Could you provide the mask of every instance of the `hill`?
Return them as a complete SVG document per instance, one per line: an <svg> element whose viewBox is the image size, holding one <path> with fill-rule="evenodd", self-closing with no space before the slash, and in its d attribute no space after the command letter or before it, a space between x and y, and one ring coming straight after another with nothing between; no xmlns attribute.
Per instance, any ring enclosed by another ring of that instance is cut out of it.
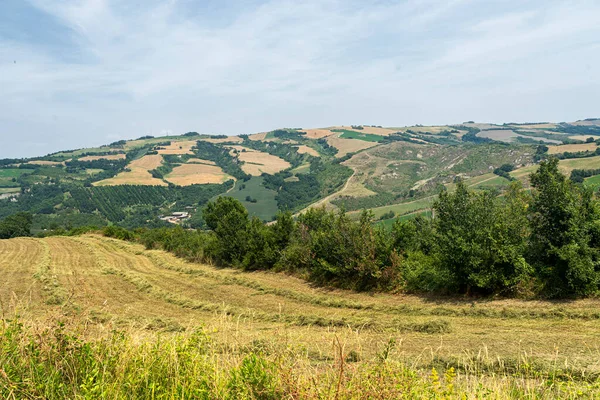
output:
<svg viewBox="0 0 600 400"><path fill-rule="evenodd" d="M484 393L496 393L492 398L546 398L594 396L599 369L595 345L600 304L596 299L573 301L566 304L540 301L455 299L432 298L319 289L284 274L263 272L245 273L180 260L160 250L145 250L143 246L95 235L75 237L21 238L0 241L0 303L4 317L19 312L21 328L6 319L0 326L0 394L6 398L36 393L45 398L103 395L113 398L124 398L154 391L156 398L186 397L275 398L287 397L316 398L396 397L401 396L443 398L479 397ZM19 364L21 356L26 357L26 364ZM36 371L28 366L36 360Z"/></svg>
<svg viewBox="0 0 600 400"><path fill-rule="evenodd" d="M469 122L442 126L387 127L364 125L340 126L315 129L282 129L258 134L234 136L211 136L191 132L178 136L153 137L146 136L133 140L121 140L102 147L63 151L34 158L0 160L0 219L23 210L34 214L34 232L93 224L99 226L115 224L129 228L165 226L173 222L194 228L204 227L200 211L207 201L221 195L235 196L255 215L266 221L272 220L279 209L296 213L316 205L335 209L342 208L352 215L365 208L373 209L377 216L389 220L391 215L428 213L429 201L442 187L452 188L455 180L461 178L477 189L505 190L512 175L527 184L527 175L538 161L552 155L562 158L567 172L576 169L594 170L600 168L596 158L600 127L595 118L571 123L508 123L501 125ZM511 165L511 175L492 175L502 165ZM591 185L594 176L588 176Z"/></svg>

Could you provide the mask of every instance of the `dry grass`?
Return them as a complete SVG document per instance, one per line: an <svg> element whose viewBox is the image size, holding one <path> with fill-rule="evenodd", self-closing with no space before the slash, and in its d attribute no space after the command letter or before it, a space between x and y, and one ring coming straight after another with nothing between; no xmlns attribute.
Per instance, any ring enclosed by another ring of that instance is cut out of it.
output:
<svg viewBox="0 0 600 400"><path fill-rule="evenodd" d="M572 136L569 136L570 139L576 140L585 141L590 137L594 138L594 140L596 140L600 138L600 136L590 135L576 135Z"/></svg>
<svg viewBox="0 0 600 400"><path fill-rule="evenodd" d="M187 161L189 163L194 163L210 165L216 165L216 163L214 161L201 159L199 158L192 158Z"/></svg>
<svg viewBox="0 0 600 400"><path fill-rule="evenodd" d="M585 143L583 144L569 144L554 146L548 146L548 154L557 154L567 152L595 151L597 147L596 143Z"/></svg>
<svg viewBox="0 0 600 400"><path fill-rule="evenodd" d="M109 155L91 156L87 156L79 158L78 161L94 161L102 159L111 160L121 160L126 158L126 154L107 154Z"/></svg>
<svg viewBox="0 0 600 400"><path fill-rule="evenodd" d="M172 172L165 177L165 180L180 186L186 186L196 184L201 184L222 183L233 178L224 172L221 168L217 166L195 163L188 163L175 167Z"/></svg>
<svg viewBox="0 0 600 400"><path fill-rule="evenodd" d="M556 124L550 123L541 123L539 124L516 125L511 125L518 129L551 129L556 128Z"/></svg>
<svg viewBox="0 0 600 400"><path fill-rule="evenodd" d="M363 125L363 129L355 129L350 126L338 126L330 129L341 129L353 131L361 133L372 134L384 136L387 136L398 131L391 128L384 128L364 126Z"/></svg>
<svg viewBox="0 0 600 400"><path fill-rule="evenodd" d="M202 138L198 140L200 140L215 144L227 143L231 143L231 142L235 143L239 143L243 142L243 139L238 136L229 136L226 138Z"/></svg>
<svg viewBox="0 0 600 400"><path fill-rule="evenodd" d="M143 327L158 318L191 328L201 325L219 325L218 338L244 343L266 340L273 345L292 344L317 358L326 353L337 336L349 350L355 350L364 360L376 357L383 344L393 337L398 344L394 358L411 360L415 366L426 366L435 360L465 359L483 351L487 359L519 360L524 354L542 363L556 362L585 369L588 373L599 372L597 338L599 334L600 300L582 300L565 303L536 301L423 298L414 296L383 294L367 294L316 288L299 279L281 274L260 272L246 273L185 262L161 251L148 251L137 245L97 236L73 237L0 241L0 272L4 278L0 293L2 307L18 306L23 314L37 318L67 305L102 313L104 330L117 326ZM442 319L449 328L434 334L416 328Z"/></svg>
<svg viewBox="0 0 600 400"><path fill-rule="evenodd" d="M320 156L318 152L314 149L308 146L304 145L299 145L301 146L297 146L298 152L298 153L303 154L308 154L313 156L318 157Z"/></svg>
<svg viewBox="0 0 600 400"><path fill-rule="evenodd" d="M339 133L332 136L328 136L326 140L327 140L328 144L338 149L338 154L337 152L336 157L342 157L347 154L352 152L356 152L362 150L370 148L379 144L375 142L371 142L355 139L348 139L340 138Z"/></svg>
<svg viewBox="0 0 600 400"><path fill-rule="evenodd" d="M36 161L28 161L27 164L45 166L63 166L66 164L63 162L58 162L50 161L38 160Z"/></svg>
<svg viewBox="0 0 600 400"><path fill-rule="evenodd" d="M163 160L161 155L156 154L152 155L147 155L128 164L127 167L130 171L122 172L112 178L107 179L94 183L94 185L99 186L124 185L152 185L167 186L167 183L159 179L153 178L149 171L155 169L161 165Z"/></svg>
<svg viewBox="0 0 600 400"><path fill-rule="evenodd" d="M318 139L333 135L336 133L334 132L333 132L329 129L302 129L301 131L305 132L306 134L305 136L310 139Z"/></svg>
<svg viewBox="0 0 600 400"><path fill-rule="evenodd" d="M245 163L240 166L245 173L255 176L259 176L263 173L274 174L290 167L292 165L280 158L267 153L258 151L241 146L229 146L232 155L236 156Z"/></svg>
<svg viewBox="0 0 600 400"><path fill-rule="evenodd" d="M257 133L250 135L249 134L249 139L252 140L257 141L261 141L265 140L268 133L269 132L260 132L262 133Z"/></svg>
<svg viewBox="0 0 600 400"><path fill-rule="evenodd" d="M159 154L167 154L171 155L176 154L193 154L192 147L196 146L196 139L191 141L183 141L171 142L171 144L167 146L162 146L158 151Z"/></svg>

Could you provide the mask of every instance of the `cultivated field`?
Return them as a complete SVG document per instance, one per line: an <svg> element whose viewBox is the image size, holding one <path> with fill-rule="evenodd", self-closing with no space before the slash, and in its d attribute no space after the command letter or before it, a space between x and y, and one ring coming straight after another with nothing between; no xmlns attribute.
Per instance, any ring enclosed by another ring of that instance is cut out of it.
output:
<svg viewBox="0 0 600 400"><path fill-rule="evenodd" d="M226 143L239 143L243 142L243 139L238 136L229 136L226 138L212 138L208 137L199 139L200 140L215 144Z"/></svg>
<svg viewBox="0 0 600 400"><path fill-rule="evenodd" d="M567 152L595 151L597 147L596 143L585 143L583 144L568 144L556 146L548 146L548 154L557 154Z"/></svg>
<svg viewBox="0 0 600 400"><path fill-rule="evenodd" d="M64 166L64 162L47 161L43 160L38 160L34 161L28 161L27 164L45 166Z"/></svg>
<svg viewBox="0 0 600 400"><path fill-rule="evenodd" d="M326 139L329 145L334 147L338 149L338 154L337 152L336 157L342 157L347 154L352 152L356 152L362 150L367 149L376 145L378 143L368 141L353 139L345 139L340 137L341 133L337 133L332 136L328 136Z"/></svg>
<svg viewBox="0 0 600 400"><path fill-rule="evenodd" d="M426 298L404 295L357 293L316 288L299 279L282 274L257 272L246 273L185 262L161 251L145 249L139 245L92 235L77 237L23 238L0 241L0 273L4 280L0 288L0 305L3 318L11 318L16 311L43 339L43 326L59 319L66 323L65 329L77 329L84 339L116 341L115 330L132 339L127 350L113 353L133 356L137 343L153 343L159 332L163 344L174 338L197 338L191 349L201 347L207 356L196 358L196 365L201 366L207 359L224 369L237 364L253 353L283 368L277 373L307 392L299 398L361 398L400 398L413 392L410 398L420 398L424 390L433 391L429 398L475 398L545 398L593 396L598 389L600 300L584 300L563 302ZM10 390L11 381L0 373L0 390ZM189 340L184 340L169 354L181 354ZM212 382L216 387L228 374ZM169 373L178 374L177 363ZM201 370L205 374L214 374L210 368ZM379 365L389 372L382 376Z"/></svg>
<svg viewBox="0 0 600 400"><path fill-rule="evenodd" d="M165 176L165 180L174 184L181 186L186 186L196 184L202 184L221 183L234 178L223 172L223 171L220 167L216 166L197 163L187 163L174 168L172 172Z"/></svg>
<svg viewBox="0 0 600 400"><path fill-rule="evenodd" d="M245 162L241 166L242 170L249 175L260 176L262 173L273 174L286 169L291 166L288 162L280 158L267 153L258 151L240 146L230 146L232 155L237 155L240 161Z"/></svg>
<svg viewBox="0 0 600 400"><path fill-rule="evenodd" d="M298 147L297 145L298 153L303 154L308 154L313 156L318 157L320 156L318 152L314 149L308 146L304 145L299 145Z"/></svg>
<svg viewBox="0 0 600 400"><path fill-rule="evenodd" d="M78 161L94 161L102 159L111 160L121 160L126 158L126 154L109 154L107 155L91 156L87 156L79 158Z"/></svg>
<svg viewBox="0 0 600 400"><path fill-rule="evenodd" d="M338 126L330 129L335 130L347 130L365 134L371 134L383 136L387 136L396 132L396 130L389 128L384 128L365 126L361 127L364 129L356 129L349 126Z"/></svg>
<svg viewBox="0 0 600 400"><path fill-rule="evenodd" d="M595 140L600 139L600 136L592 135L572 135L574 136L569 136L570 139L577 140L585 141L589 138L591 137Z"/></svg>
<svg viewBox="0 0 600 400"><path fill-rule="evenodd" d="M171 142L171 144L167 146L162 146L158 151L159 154L193 154L192 147L196 146L196 139L191 141L187 141Z"/></svg>
<svg viewBox="0 0 600 400"><path fill-rule="evenodd" d="M310 139L320 139L334 134L335 133L328 129L302 129L302 131L306 133L306 137Z"/></svg>
<svg viewBox="0 0 600 400"><path fill-rule="evenodd" d="M97 186L124 185L154 185L165 186L168 184L163 181L152 176L149 171L155 169L161 165L163 160L162 155L156 154L143 156L142 158L133 161L127 165L128 171L122 172L112 178L106 179L93 184Z"/></svg>

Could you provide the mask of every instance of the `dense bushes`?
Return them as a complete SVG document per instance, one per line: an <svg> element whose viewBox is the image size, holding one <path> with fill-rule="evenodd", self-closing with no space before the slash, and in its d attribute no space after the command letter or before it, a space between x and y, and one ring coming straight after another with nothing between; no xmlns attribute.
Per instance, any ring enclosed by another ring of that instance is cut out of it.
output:
<svg viewBox="0 0 600 400"><path fill-rule="evenodd" d="M572 182L559 172L557 159L552 159L541 163L538 171L531 175L532 194L523 190L518 182L513 182L505 196L498 197L488 192L472 192L460 180L454 193L442 191L433 206L435 218L418 217L409 221L396 220L391 230L374 226L372 213L365 211L358 220L353 220L343 213L330 212L322 208L311 209L294 220L290 213L280 213L273 224L264 224L256 218L251 219L242 204L233 198L221 197L206 206L203 216L210 231L202 232L177 229L148 230L140 236L147 248L161 247L183 257L251 270L258 269L275 269L293 272L319 283L363 290L378 289L472 294L541 295L552 297L566 297L588 295L598 292L600 281L600 215L596 201L588 190Z"/></svg>
<svg viewBox="0 0 600 400"><path fill-rule="evenodd" d="M7 217L0 222L0 239L7 239L22 236L30 236L31 227L32 223L32 215L28 213L22 212Z"/></svg>

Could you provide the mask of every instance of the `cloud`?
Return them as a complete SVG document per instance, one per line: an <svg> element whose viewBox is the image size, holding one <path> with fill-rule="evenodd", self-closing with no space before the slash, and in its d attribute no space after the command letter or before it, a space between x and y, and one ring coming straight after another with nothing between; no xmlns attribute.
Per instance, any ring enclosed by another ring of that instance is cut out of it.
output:
<svg viewBox="0 0 600 400"><path fill-rule="evenodd" d="M326 126L341 123L373 123L386 125L459 122L466 119L515 120L527 113L524 119L564 120L588 116L599 99L593 89L600 86L597 68L587 68L599 62L598 44L600 28L595 21L600 6L590 1L532 1L515 3L498 0L476 2L467 0L351 1L334 0L282 1L149 1L144 3L103 0L76 1L28 0L39 21L42 17L53 23L37 24L48 31L34 38L0 32L0 135L23 137L23 144L0 150L0 157L39 154L39 150L26 146L25 141L48 142L48 152L68 147L103 144L109 138L128 138L165 131L182 132L193 130L229 134L254 132L284 126ZM548 99L554 99L556 106L548 105ZM21 29L29 29L25 20Z"/></svg>

